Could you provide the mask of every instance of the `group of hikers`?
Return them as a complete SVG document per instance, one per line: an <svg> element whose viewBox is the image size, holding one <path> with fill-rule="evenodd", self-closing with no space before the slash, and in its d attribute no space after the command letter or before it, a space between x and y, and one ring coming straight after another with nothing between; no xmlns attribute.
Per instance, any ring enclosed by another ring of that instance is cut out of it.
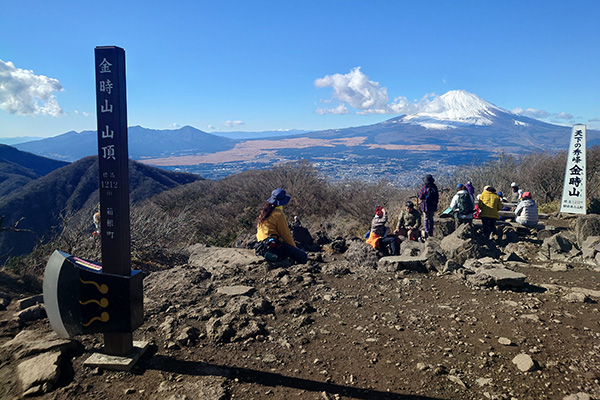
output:
<svg viewBox="0 0 600 400"><path fill-rule="evenodd" d="M465 184L458 184L449 206L441 215L454 218L456 229L462 224L472 224L474 219L481 220L483 235L488 238L492 235L497 235L496 222L502 218L499 212L514 210L515 222L532 228L538 224L538 211L536 202L532 198L531 193L522 191L514 181L511 185L510 202L504 197L502 192L497 193L495 188L489 185L484 187L481 194L474 196L475 190L470 180ZM422 186L417 195L419 206L418 211L412 201L407 201L398 217L394 231L390 232L386 225L389 220L387 210L381 206L376 207L370 230L365 236L366 242L375 248L393 255L399 254L401 240L411 240L424 242L433 235L434 223L434 216L438 210L439 190L432 175L428 174L424 177ZM279 188L272 191L271 195L262 209L257 220L257 243L255 247L256 253L271 261L289 258L300 264L306 263L308 258L306 252L296 246L282 209L291 199L284 189ZM299 220L295 216L293 226L300 226Z"/></svg>
<svg viewBox="0 0 600 400"><path fill-rule="evenodd" d="M474 219L481 220L483 236L490 239L490 235L497 235L496 221L506 218L499 215L501 211L514 211L515 221L520 224L527 227L536 227L539 218L537 204L532 198L531 193L522 191L514 181L511 185L510 203L501 192L496 193L496 189L490 185L485 186L482 193L474 197L475 190L470 180L465 184L459 183L456 187L457 193L453 196L448 208L442 212L441 216L454 217L456 230L462 224L472 224ZM433 216L438 211L439 191L432 176L426 175L417 197L420 202L420 212L416 210L413 201L407 201L399 216L395 231L390 235L385 225L388 219L385 209L378 206L375 211L370 230L365 237L368 243L373 247L395 255L399 254L399 246L402 239L424 241L433 234ZM424 219L424 227L421 231L421 223Z"/></svg>

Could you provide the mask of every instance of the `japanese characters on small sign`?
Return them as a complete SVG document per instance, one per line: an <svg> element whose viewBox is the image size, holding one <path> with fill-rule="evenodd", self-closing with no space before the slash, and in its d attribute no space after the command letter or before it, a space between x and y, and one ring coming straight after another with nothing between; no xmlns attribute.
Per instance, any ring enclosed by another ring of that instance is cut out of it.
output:
<svg viewBox="0 0 600 400"><path fill-rule="evenodd" d="M129 214L129 184L126 97L125 82L125 54L123 49L112 46L95 48L97 110L100 206L102 253L102 262L105 272L123 275L130 274L130 237Z"/></svg>
<svg viewBox="0 0 600 400"><path fill-rule="evenodd" d="M567 160L561 205L561 212L580 214L586 214L586 125L574 125L573 127Z"/></svg>

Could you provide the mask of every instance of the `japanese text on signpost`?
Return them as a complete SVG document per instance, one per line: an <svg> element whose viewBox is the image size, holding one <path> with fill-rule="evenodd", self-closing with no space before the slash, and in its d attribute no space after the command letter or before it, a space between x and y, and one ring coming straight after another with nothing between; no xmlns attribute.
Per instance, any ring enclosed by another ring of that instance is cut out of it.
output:
<svg viewBox="0 0 600 400"><path fill-rule="evenodd" d="M581 214L586 214L586 125L574 125L571 138L567 160L561 205L561 212Z"/></svg>

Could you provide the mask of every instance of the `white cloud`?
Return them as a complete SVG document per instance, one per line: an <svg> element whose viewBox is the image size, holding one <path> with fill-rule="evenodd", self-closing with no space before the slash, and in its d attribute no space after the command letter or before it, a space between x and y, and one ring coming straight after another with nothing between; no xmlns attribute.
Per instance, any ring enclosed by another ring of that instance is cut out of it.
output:
<svg viewBox="0 0 600 400"><path fill-rule="evenodd" d="M318 88L329 87L333 87L333 97L343 104L347 104L352 107L360 110L364 113L380 113L387 109L388 96L386 87L381 87L378 82L370 81L368 77L360 71L360 67L355 67L350 73L343 75L341 74L327 75L314 81L314 85ZM329 110L335 110L339 113L343 110L339 107Z"/></svg>
<svg viewBox="0 0 600 400"><path fill-rule="evenodd" d="M218 128L216 126L212 125L208 125L207 128L211 130L217 130Z"/></svg>
<svg viewBox="0 0 600 400"><path fill-rule="evenodd" d="M335 114L339 115L348 113L348 110L346 106L347 105L341 104L338 107L334 108L317 108L315 112L322 115L327 114Z"/></svg>
<svg viewBox="0 0 600 400"><path fill-rule="evenodd" d="M513 113L536 119L543 120L561 121L562 120L570 121L574 119L573 115L565 112L551 113L547 111L530 108L524 109L519 107L512 110Z"/></svg>
<svg viewBox="0 0 600 400"><path fill-rule="evenodd" d="M551 117L552 114L544 110L540 110L532 108L530 108L524 109L519 107L512 110L513 113L536 119L545 119Z"/></svg>
<svg viewBox="0 0 600 400"><path fill-rule="evenodd" d="M90 113L89 112L74 110L74 114L77 115L81 115L85 117L89 117L90 115Z"/></svg>
<svg viewBox="0 0 600 400"><path fill-rule="evenodd" d="M175 122L171 124L168 126L172 129L177 129L181 127L178 123Z"/></svg>
<svg viewBox="0 0 600 400"><path fill-rule="evenodd" d="M565 112L561 112L554 115L554 118L559 119L567 120L571 120L573 119L573 115Z"/></svg>
<svg viewBox="0 0 600 400"><path fill-rule="evenodd" d="M229 128L233 128L241 126L245 124L245 122L239 120L233 121L228 120L228 121L225 122L225 126L226 126Z"/></svg>
<svg viewBox="0 0 600 400"><path fill-rule="evenodd" d="M9 114L30 115L45 115L58 116L63 114L63 111L59 105L55 97L54 92L63 91L63 87L57 79L52 78L42 75L35 75L33 71L16 68L12 62L5 62L0 59L0 109L7 111Z"/></svg>
<svg viewBox="0 0 600 400"><path fill-rule="evenodd" d="M443 103L437 94L428 94L418 101L411 101L401 96L395 98L390 103L386 87L381 86L378 82L372 81L361 71L361 67L356 67L349 73L344 75L340 74L329 75L315 80L314 85L318 88L333 87L333 99L339 101L340 105L333 108L317 108L316 113L321 114L346 114L350 112L348 106L357 109L356 113L364 115L369 114L408 114L422 112L439 112L443 110ZM325 99L322 103L330 103L331 99Z"/></svg>

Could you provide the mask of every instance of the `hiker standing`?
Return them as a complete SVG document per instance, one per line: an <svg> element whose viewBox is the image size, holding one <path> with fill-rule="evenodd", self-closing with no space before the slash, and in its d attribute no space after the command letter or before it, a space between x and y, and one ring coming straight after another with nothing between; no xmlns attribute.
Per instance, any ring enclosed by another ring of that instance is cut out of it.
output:
<svg viewBox="0 0 600 400"><path fill-rule="evenodd" d="M516 222L522 225L529 227L533 227L537 225L539 218L538 212L538 208L536 202L532 198L530 192L524 192L522 197L522 201L518 204L515 210Z"/></svg>
<svg viewBox="0 0 600 400"><path fill-rule="evenodd" d="M489 238L490 233L497 234L495 223L499 219L499 215L498 211L502 208L502 203L499 196L495 193L496 189L489 185L484 188L484 192L480 195L478 204L480 209L479 218L481 219L483 227L483 233L486 238Z"/></svg>
<svg viewBox="0 0 600 400"><path fill-rule="evenodd" d="M384 225L387 223L388 219L387 211L382 206L376 206L375 215L372 220L370 233L366 243L370 244L373 248L385 250L389 245L389 252L393 255L399 255L399 240L396 236L388 235L388 228Z"/></svg>
<svg viewBox="0 0 600 400"><path fill-rule="evenodd" d="M257 220L257 236L258 243L271 238L275 238L281 242L282 256L291 258L302 265L307 262L307 254L302 250L297 248L289 230L282 206L287 204L291 198L284 189L279 188L272 191L271 196L263 208Z"/></svg>
<svg viewBox="0 0 600 400"><path fill-rule="evenodd" d="M438 206L439 194L437 186L435 184L435 179L428 173L423 180L424 184L418 193L418 197L421 202L420 208L423 214L425 233L427 237L432 236L433 232L434 222L433 218Z"/></svg>
<svg viewBox="0 0 600 400"><path fill-rule="evenodd" d="M474 209L474 205L475 205L473 196L468 192L465 186L461 183L456 186L457 192L452 199L450 205L453 211L455 219L455 229L458 229L459 225L467 223L472 225Z"/></svg>
<svg viewBox="0 0 600 400"><path fill-rule="evenodd" d="M399 216L395 231L393 232L397 235L408 237L409 239L414 241L418 239L420 235L419 230L421 226L421 216L420 212L415 209L413 201L407 201L405 204L405 209L402 210Z"/></svg>

